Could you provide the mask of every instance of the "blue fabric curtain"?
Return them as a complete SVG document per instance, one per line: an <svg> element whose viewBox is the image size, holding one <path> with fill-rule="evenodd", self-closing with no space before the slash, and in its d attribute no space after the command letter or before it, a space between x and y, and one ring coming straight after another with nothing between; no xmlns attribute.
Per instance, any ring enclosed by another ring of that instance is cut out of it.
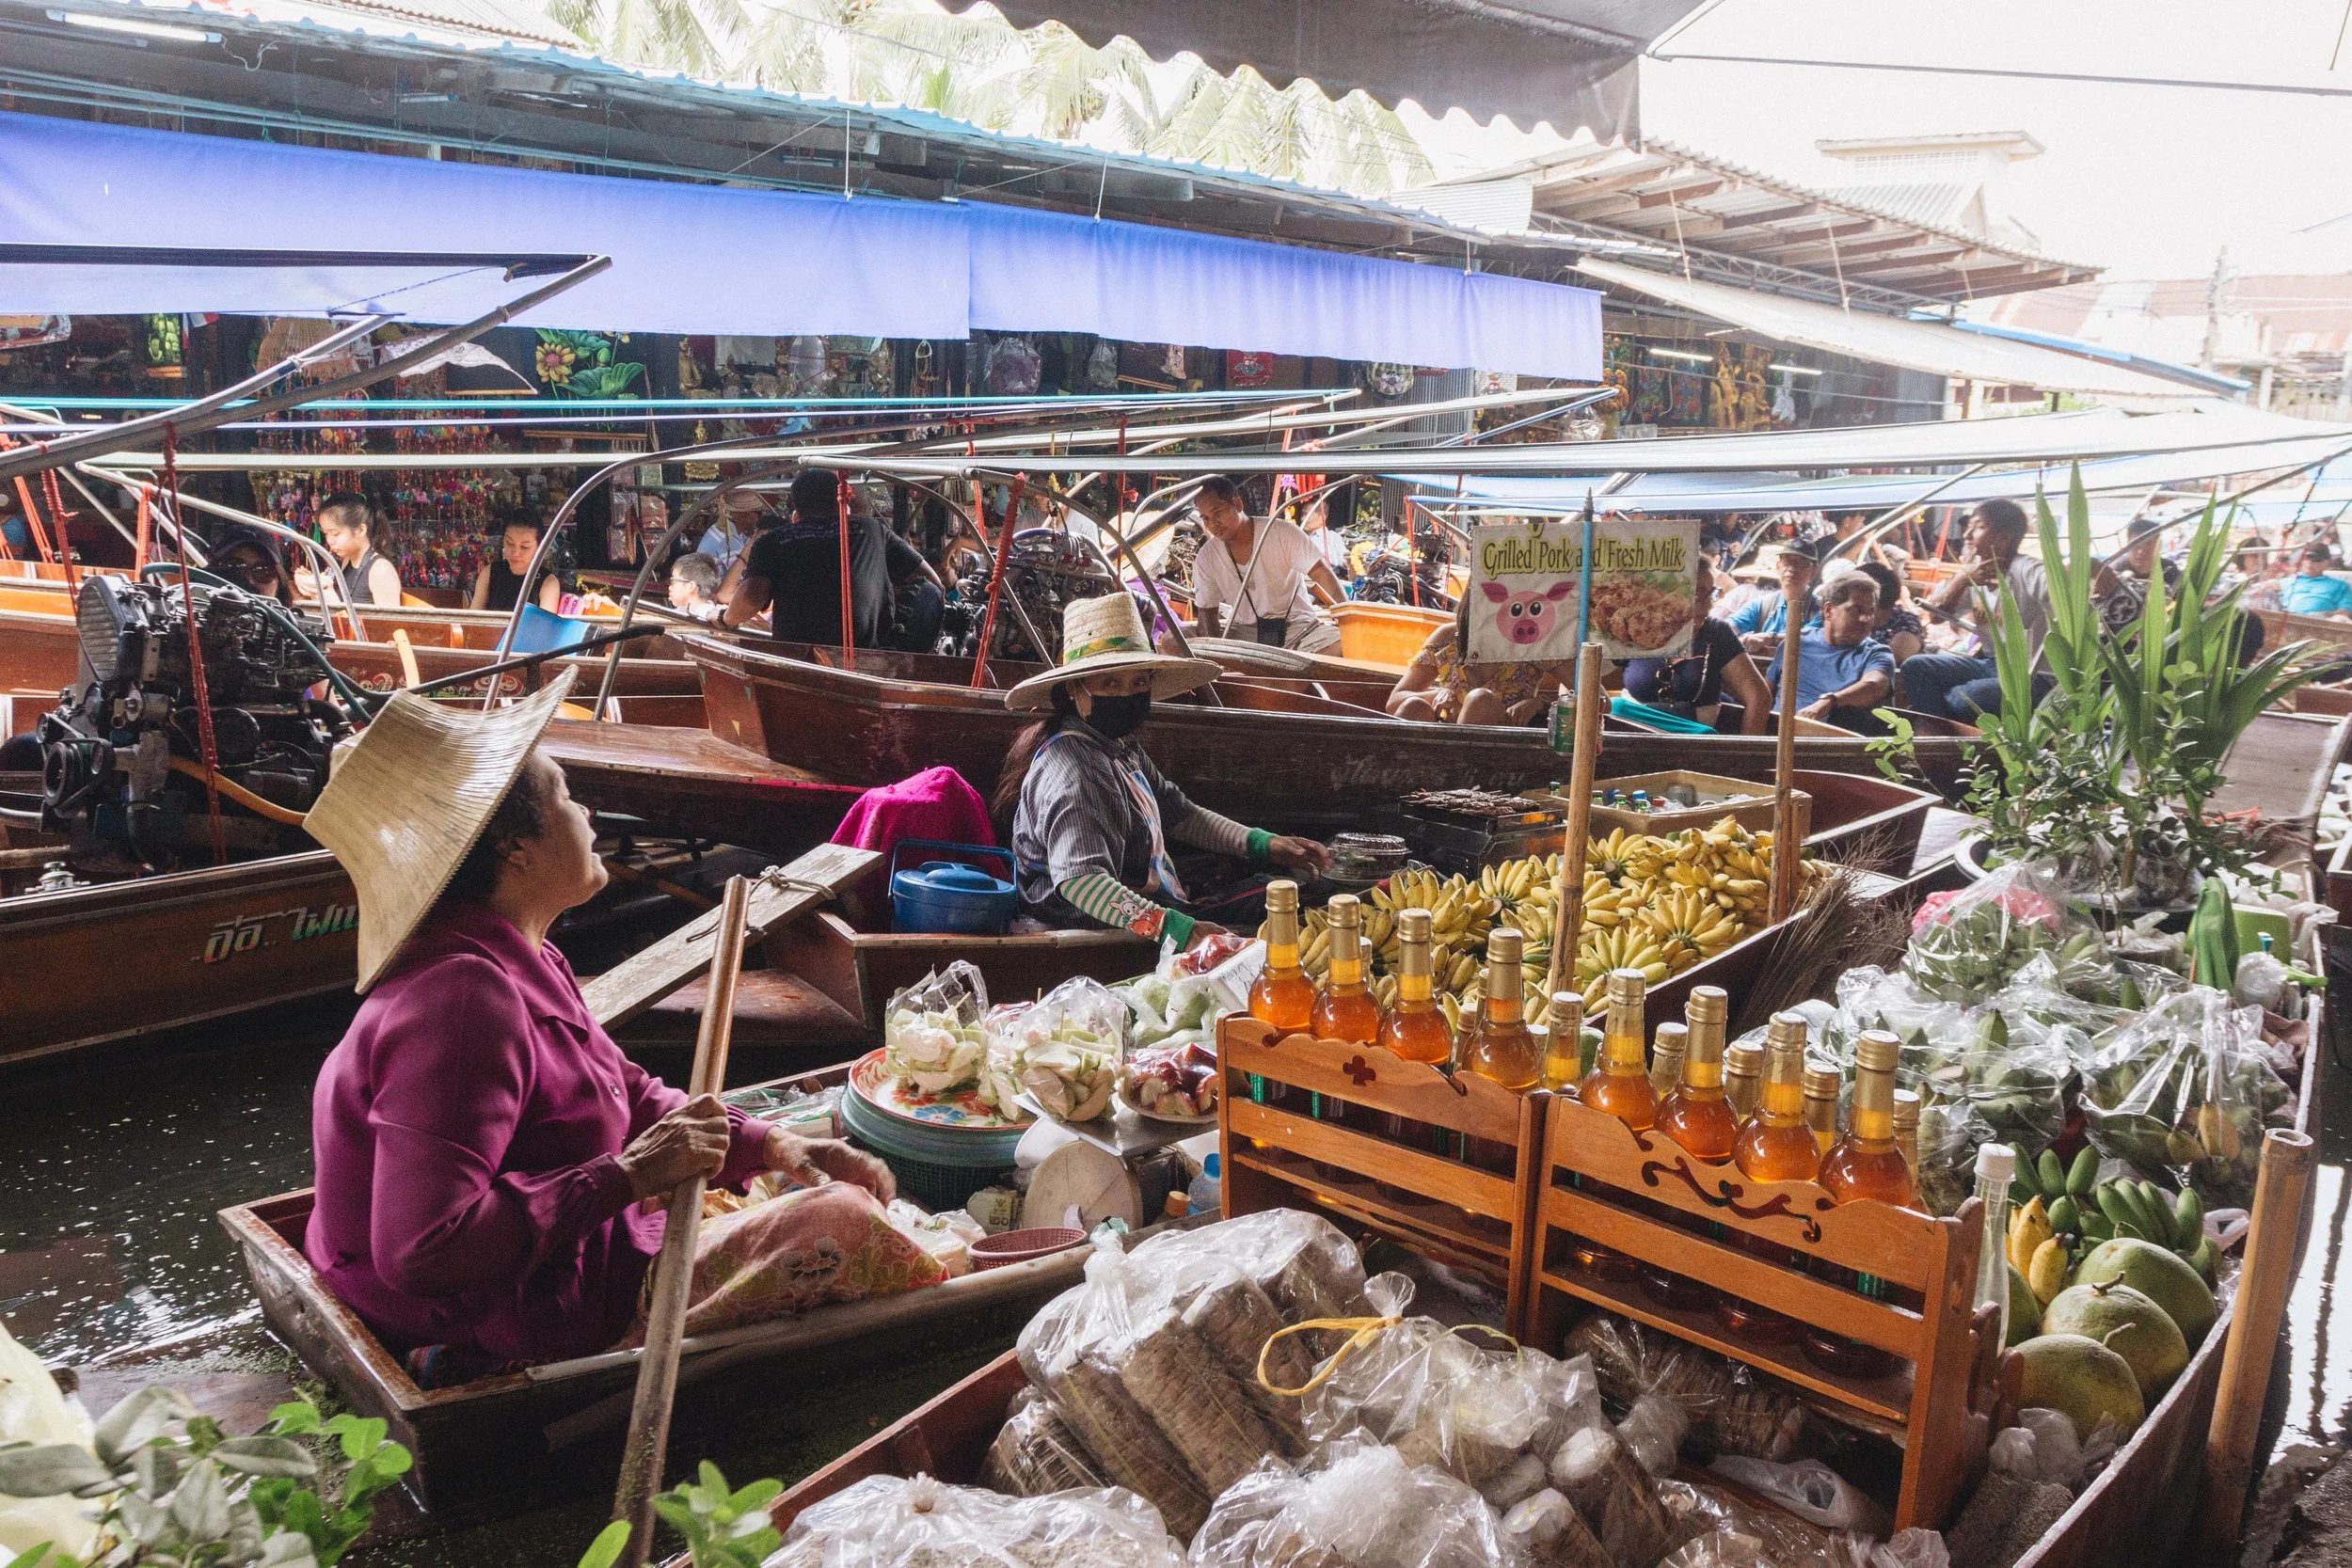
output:
<svg viewBox="0 0 2352 1568"><path fill-rule="evenodd" d="M690 334L840 334L955 339L977 329L1087 332L1120 339L1597 379L1600 361L1600 297L1591 290L978 203L933 204L516 170L0 113L0 242L427 251L596 252L612 256L613 267L523 318L524 325ZM0 309L20 313L314 312L372 299L422 322L459 319L518 291L487 275L435 279L330 269L304 274L213 268L12 267L0 277Z"/></svg>

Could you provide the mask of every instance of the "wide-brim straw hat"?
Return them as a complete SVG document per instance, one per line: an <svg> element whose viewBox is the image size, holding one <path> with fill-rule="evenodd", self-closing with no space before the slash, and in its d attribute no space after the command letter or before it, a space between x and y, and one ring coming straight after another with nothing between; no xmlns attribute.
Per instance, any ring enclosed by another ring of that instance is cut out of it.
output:
<svg viewBox="0 0 2352 1568"><path fill-rule="evenodd" d="M364 993L384 974L439 898L513 785L571 686L575 672L566 670L536 693L517 703L487 712L443 705L405 691L395 694L340 759L303 824L310 834L337 857L354 882L359 906L358 990Z"/></svg>
<svg viewBox="0 0 2352 1568"><path fill-rule="evenodd" d="M1064 610L1063 659L1057 666L1021 682L1005 694L1008 708L1031 710L1048 707L1053 688L1091 675L1125 670L1148 670L1156 673L1151 694L1159 701L1211 683L1223 672L1214 661L1164 655L1154 649L1140 611L1130 594L1123 592L1071 603Z"/></svg>

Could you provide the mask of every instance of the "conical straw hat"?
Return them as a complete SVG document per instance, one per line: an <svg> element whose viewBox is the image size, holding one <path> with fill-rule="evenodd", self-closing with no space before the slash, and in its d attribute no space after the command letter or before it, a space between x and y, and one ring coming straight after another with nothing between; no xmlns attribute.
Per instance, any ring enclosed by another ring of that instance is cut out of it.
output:
<svg viewBox="0 0 2352 1568"><path fill-rule="evenodd" d="M379 978L434 906L513 784L573 682L574 672L565 670L531 698L489 712L447 706L404 691L394 695L341 759L303 824L313 838L335 854L355 883L359 906L358 990L364 993Z"/></svg>
<svg viewBox="0 0 2352 1568"><path fill-rule="evenodd" d="M1152 693L1157 701L1209 684L1222 673L1214 661L1162 655L1155 650L1133 596L1123 591L1099 597L1073 602L1065 607L1062 663L1014 686L1006 695L1008 708L1035 709L1049 705L1051 689L1062 683L1098 673L1125 669L1147 669L1157 673Z"/></svg>

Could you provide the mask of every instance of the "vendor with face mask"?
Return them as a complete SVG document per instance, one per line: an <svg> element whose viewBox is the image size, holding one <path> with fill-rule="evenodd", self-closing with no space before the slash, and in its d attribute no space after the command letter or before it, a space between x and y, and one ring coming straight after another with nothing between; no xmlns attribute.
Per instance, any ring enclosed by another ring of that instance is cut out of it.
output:
<svg viewBox="0 0 2352 1568"><path fill-rule="evenodd" d="M1018 738L1009 754L992 802L1000 820L1009 809L1021 895L1026 913L1058 927L1121 927L1186 947L1222 928L1196 916L1173 866L1169 846L1179 844L1272 866L1313 871L1328 867L1329 853L1321 844L1248 828L1196 805L1159 773L1136 737L1156 698L1172 697L1216 679L1217 665L1153 652L1141 613L1129 594L1118 594L1071 604L1066 610L1060 666L1023 682L1006 694L1008 707L1045 714Z"/></svg>

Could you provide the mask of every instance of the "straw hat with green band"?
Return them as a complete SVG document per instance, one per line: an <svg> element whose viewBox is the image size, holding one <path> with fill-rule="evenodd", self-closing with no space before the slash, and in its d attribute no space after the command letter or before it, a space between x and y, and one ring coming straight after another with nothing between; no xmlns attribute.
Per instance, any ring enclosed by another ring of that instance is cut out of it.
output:
<svg viewBox="0 0 2352 1568"><path fill-rule="evenodd" d="M1048 707L1053 688L1091 675L1127 670L1148 670L1155 673L1152 695L1157 701L1209 684L1222 672L1215 662L1164 655L1153 649L1143 617L1133 597L1124 592L1071 603L1064 610L1063 658L1057 666L1023 681L1005 694L1008 707L1030 711Z"/></svg>
<svg viewBox="0 0 2352 1568"><path fill-rule="evenodd" d="M443 705L405 691L395 694L355 741L339 750L330 779L303 823L313 838L335 854L354 881L359 905L358 991L365 992L384 974L435 905L514 784L571 686L575 673L567 670L526 700L488 712Z"/></svg>

